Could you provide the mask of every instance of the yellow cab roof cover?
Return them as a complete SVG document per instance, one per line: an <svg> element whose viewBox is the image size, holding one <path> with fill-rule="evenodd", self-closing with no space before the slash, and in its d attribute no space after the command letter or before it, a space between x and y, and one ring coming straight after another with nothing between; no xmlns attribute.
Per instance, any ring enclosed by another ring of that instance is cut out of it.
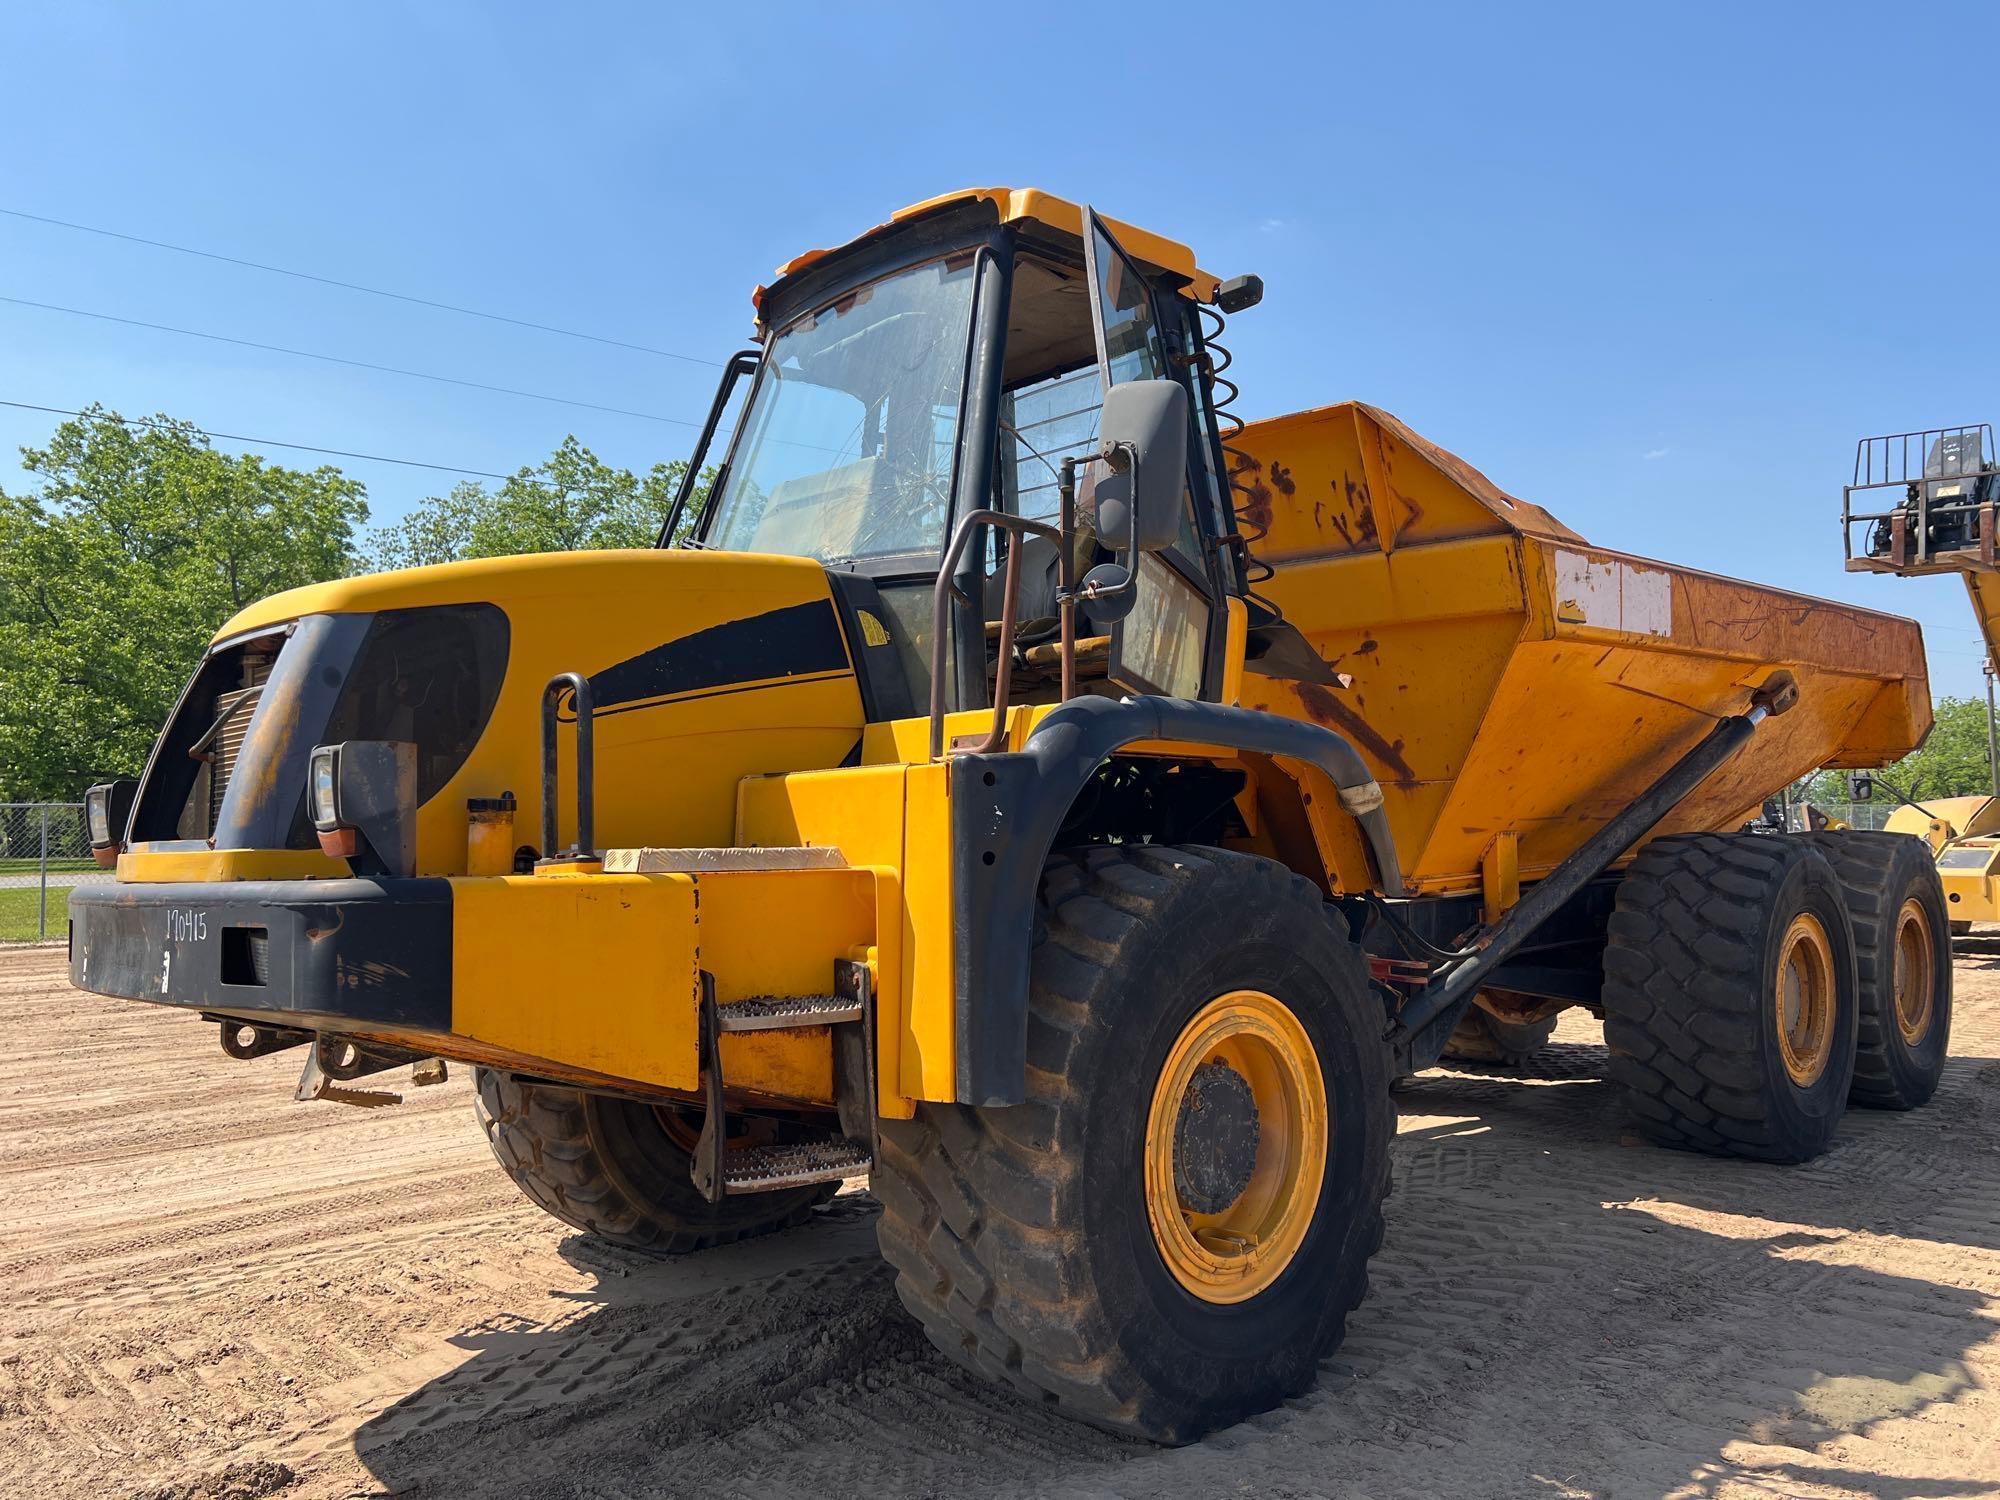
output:
<svg viewBox="0 0 2000 1500"><path fill-rule="evenodd" d="M937 196L906 207L844 245L806 251L779 267L775 276L779 282L841 251L888 231L901 224L958 204L984 201L994 205L1001 223L1029 221L1082 238L1084 213L1080 205L1034 188L989 187L964 189ZM1200 269L1189 246L1100 214L1124 250L1144 264L1184 279L1183 293L1204 302L1213 300L1220 279ZM760 286L753 291L752 304L760 310L770 287Z"/></svg>

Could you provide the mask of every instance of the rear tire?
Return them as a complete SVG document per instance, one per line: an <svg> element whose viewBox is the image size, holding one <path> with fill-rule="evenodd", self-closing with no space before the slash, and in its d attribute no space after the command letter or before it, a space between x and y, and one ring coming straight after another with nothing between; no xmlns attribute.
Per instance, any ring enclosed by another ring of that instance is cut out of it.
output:
<svg viewBox="0 0 2000 1500"><path fill-rule="evenodd" d="M1854 931L1859 987L1859 1029L1856 1068L1849 1102L1870 1107L1905 1110L1925 1104L1935 1092L1948 1055L1953 983L1950 955L1950 931L1942 889L1928 845L1913 835L1852 831L1811 835L1809 839L1826 854L1842 884Z"/></svg>
<svg viewBox="0 0 2000 1500"><path fill-rule="evenodd" d="M1560 1017L1550 1016L1533 1022L1510 1022L1493 1015L1475 1002L1460 1019L1442 1053L1443 1058L1515 1068L1524 1066L1550 1041Z"/></svg>
<svg viewBox="0 0 2000 1500"><path fill-rule="evenodd" d="M1603 1002L1612 1076L1622 1084L1638 1131L1662 1145L1776 1162L1804 1162L1827 1149L1844 1110L1855 1067L1858 1012L1855 946L1843 888L1823 853L1805 840L1762 835L1694 834L1660 838L1642 848L1619 885L1605 950Z"/></svg>
<svg viewBox="0 0 2000 1500"><path fill-rule="evenodd" d="M838 1185L726 1197L721 1204L710 1204L692 1184L690 1146L700 1123L698 1111L674 1112L670 1122L653 1106L556 1085L524 1082L494 1070L477 1069L475 1109L496 1158L523 1193L541 1208L572 1227L621 1245L674 1253L700 1250L789 1227L807 1220L814 1205L832 1196Z"/></svg>
<svg viewBox="0 0 2000 1500"><path fill-rule="evenodd" d="M947 1356L1082 1421L1163 1442L1187 1442L1307 1389L1367 1288L1367 1261L1381 1241L1392 1123L1382 1004L1371 994L1360 955L1325 918L1318 890L1273 862L1215 849L1132 846L1059 855L1045 874L1033 962L1026 1102L1001 1109L922 1104L911 1122L883 1120L874 1189L884 1208L878 1233L903 1301ZM1254 1237L1239 1232L1231 1215L1268 1206ZM1239 1006L1251 1030L1222 1036ZM1317 1097L1320 1119L1291 1105Z"/></svg>

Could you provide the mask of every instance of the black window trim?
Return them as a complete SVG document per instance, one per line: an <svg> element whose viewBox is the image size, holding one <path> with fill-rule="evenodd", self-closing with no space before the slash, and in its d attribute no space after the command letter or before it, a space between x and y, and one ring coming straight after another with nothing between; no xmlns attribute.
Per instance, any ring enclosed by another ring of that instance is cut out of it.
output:
<svg viewBox="0 0 2000 1500"><path fill-rule="evenodd" d="M842 277L825 276L823 266L801 274L798 286L786 287L766 310L766 324L757 368L741 408L745 416L753 407L767 379L773 378L769 354L774 339L802 316L816 316L858 291L915 267L971 252L974 256L975 281L967 335L967 356L962 373L960 411L950 490L952 501L945 530L946 541L965 507L960 490L969 424L965 409L976 366L1004 348L1006 295L1011 291L1014 234L988 216L985 223L961 223L955 232L887 242L873 253L853 259L841 258ZM722 491L735 464L748 422L739 420L709 490L710 502L705 505L693 536L693 546L708 549L716 508L712 499ZM994 275L1001 292L1001 315L996 329L983 315L990 286L984 278ZM942 542L936 550L888 555L884 560L903 565L918 557L928 561L933 577L946 545ZM863 567L877 559L862 558L822 560L825 566L836 568Z"/></svg>

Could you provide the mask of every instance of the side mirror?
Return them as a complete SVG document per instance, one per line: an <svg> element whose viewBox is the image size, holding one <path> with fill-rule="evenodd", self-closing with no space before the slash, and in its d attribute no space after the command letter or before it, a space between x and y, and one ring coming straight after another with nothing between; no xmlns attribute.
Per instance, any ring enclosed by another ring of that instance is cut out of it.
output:
<svg viewBox="0 0 2000 1500"><path fill-rule="evenodd" d="M1098 455L1112 471L1097 487L1099 537L1119 552L1164 550L1179 534L1186 483L1188 400L1185 388L1171 379L1147 379L1114 384L1108 389L1102 410Z"/></svg>
<svg viewBox="0 0 2000 1500"><path fill-rule="evenodd" d="M1873 785L1872 777L1865 773L1849 773L1846 781L1849 801L1860 803L1872 801Z"/></svg>
<svg viewBox="0 0 2000 1500"><path fill-rule="evenodd" d="M1081 581L1079 594L1088 605L1093 619L1101 623L1111 623L1128 617L1137 604L1137 591L1133 586L1132 571L1118 562L1103 562L1091 568Z"/></svg>

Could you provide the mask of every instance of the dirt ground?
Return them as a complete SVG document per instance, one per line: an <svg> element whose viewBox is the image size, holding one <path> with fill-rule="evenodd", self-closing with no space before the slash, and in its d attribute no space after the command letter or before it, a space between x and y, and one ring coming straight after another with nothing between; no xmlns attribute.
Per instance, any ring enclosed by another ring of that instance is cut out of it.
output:
<svg viewBox="0 0 2000 1500"><path fill-rule="evenodd" d="M1955 1057L1934 1106L1915 1115L1852 1114L1832 1154L1805 1168L1772 1170L1622 1143L1594 1024L1571 1020L1531 1077L1436 1070L1404 1090L1388 1241L1349 1337L1309 1396L1197 1446L1165 1451L1075 1428L958 1373L930 1350L902 1313L873 1250L872 1200L852 1192L785 1237L669 1262L585 1241L522 1200L488 1157L463 1075L380 1110L290 1101L298 1054L232 1063L194 1018L72 993L53 949L0 951L0 1494L308 1499L351 1495L1062 1496L1960 1496L2000 1493L2000 936L1961 943Z"/></svg>

